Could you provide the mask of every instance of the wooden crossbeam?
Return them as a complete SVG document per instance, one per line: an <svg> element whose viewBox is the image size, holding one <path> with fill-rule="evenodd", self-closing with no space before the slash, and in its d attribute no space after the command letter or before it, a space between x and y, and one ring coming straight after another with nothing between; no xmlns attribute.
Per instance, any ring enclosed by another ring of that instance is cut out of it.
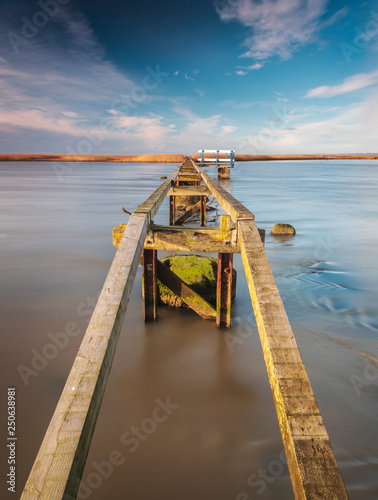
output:
<svg viewBox="0 0 378 500"><path fill-rule="evenodd" d="M189 206L184 214L183 214L176 220L175 225L180 225L187 221L189 219L196 213L201 209L201 200L194 204Z"/></svg>
<svg viewBox="0 0 378 500"><path fill-rule="evenodd" d="M175 186L169 190L167 194L170 196L196 196L209 195L211 194L207 187L205 186Z"/></svg>
<svg viewBox="0 0 378 500"><path fill-rule="evenodd" d="M216 311L202 296L197 293L166 266L158 260L157 263L157 273L158 279L174 293L178 296L192 309L204 319L216 319Z"/></svg>
<svg viewBox="0 0 378 500"><path fill-rule="evenodd" d="M152 250L160 250L186 252L232 253L240 253L240 248L236 240L236 228L225 231L220 228L212 227L184 226L165 226L151 225L151 226L145 241L144 248ZM124 232L126 224L122 224L113 228L113 245L117 248ZM266 231L260 229L262 239Z"/></svg>

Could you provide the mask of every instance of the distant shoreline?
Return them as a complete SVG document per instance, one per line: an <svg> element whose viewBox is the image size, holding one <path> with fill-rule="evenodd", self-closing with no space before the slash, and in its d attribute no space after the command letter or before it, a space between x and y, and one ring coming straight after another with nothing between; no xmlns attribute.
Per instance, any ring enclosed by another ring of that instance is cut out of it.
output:
<svg viewBox="0 0 378 500"><path fill-rule="evenodd" d="M0 154L0 161L27 161L74 162L107 162L130 163L183 163L187 157L185 154L165 154L160 154L122 155L91 155L49 154ZM296 160L369 160L378 159L378 154L336 154L280 155L253 155L235 154L235 162L275 161ZM194 160L198 159L200 155L196 154L189 157Z"/></svg>
<svg viewBox="0 0 378 500"><path fill-rule="evenodd" d="M153 154L131 155L94 155L48 154L0 154L0 161L40 161L63 162L103 162L148 163L183 163L187 156L182 154Z"/></svg>

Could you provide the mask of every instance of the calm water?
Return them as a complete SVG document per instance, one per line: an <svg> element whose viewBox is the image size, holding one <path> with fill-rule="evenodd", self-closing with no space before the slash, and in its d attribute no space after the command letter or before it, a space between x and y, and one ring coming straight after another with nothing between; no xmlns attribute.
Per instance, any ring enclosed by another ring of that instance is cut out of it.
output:
<svg viewBox="0 0 378 500"><path fill-rule="evenodd" d="M286 500L294 497L282 452L283 447L241 262L238 255L234 261L238 274L237 298L233 308L233 327L226 333L188 311L176 311L160 308L158 323L145 325L142 319L141 272L139 268L87 463L79 498L151 500L246 500L253 498ZM378 197L378 162L328 162L280 162L237 165L227 188L256 215L258 226L267 229L266 249L351 499L378 498L378 407L378 363L362 354L378 359ZM133 211L160 182L159 176L172 172L174 165L79 164L68 170L47 163L0 163L0 275L2 422L7 385L17 387L17 484L19 497L64 384L115 252L111 237L112 227L128 220L119 205ZM267 235L275 222L291 223L297 228L297 236L284 242ZM46 348L52 338L67 339L58 350ZM167 205L163 205L155 222L167 223ZM6 477L6 452L1 452L1 475ZM76 333L69 340L64 330ZM7 494L3 479L1 497ZM168 400L172 409L163 406Z"/></svg>

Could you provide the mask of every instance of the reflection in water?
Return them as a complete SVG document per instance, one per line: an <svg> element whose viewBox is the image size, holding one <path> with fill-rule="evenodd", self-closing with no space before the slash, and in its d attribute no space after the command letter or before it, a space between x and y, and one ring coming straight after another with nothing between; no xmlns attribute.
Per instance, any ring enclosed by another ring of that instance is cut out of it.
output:
<svg viewBox="0 0 378 500"><path fill-rule="evenodd" d="M139 268L83 478L82 498L156 500L205 498L209 500L286 499L293 497L287 469L281 454L282 444L240 256L233 260L238 273L237 297L233 307L233 327L228 331L218 330L211 321L204 321L190 311L159 308L159 322L145 325L142 319L141 272ZM351 162L258 163L239 165L231 172L231 182L221 182L256 215L257 226L266 229L266 249L351 499L369 499L378 497L377 462L378 313L376 309L378 272L377 198L378 176L377 161ZM1 174L0 201L1 300L0 306L2 321L1 352L2 384L17 387L18 413L18 492L22 489L61 391L115 252L111 240L112 227L128 220L119 205L133 211L174 167L168 165L81 164L60 179L48 163L0 163ZM44 356L46 345L73 324L79 332L49 360ZM275 222L291 223L298 233L289 240L268 235ZM166 224L169 209L165 203L154 222ZM20 376L20 365L32 370L26 380Z"/></svg>

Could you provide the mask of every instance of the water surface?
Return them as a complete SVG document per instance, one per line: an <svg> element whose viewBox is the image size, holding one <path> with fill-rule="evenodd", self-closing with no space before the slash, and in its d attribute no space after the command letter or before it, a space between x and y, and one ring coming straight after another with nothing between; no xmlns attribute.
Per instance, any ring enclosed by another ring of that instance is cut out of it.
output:
<svg viewBox="0 0 378 500"><path fill-rule="evenodd" d="M157 324L144 324L142 317L141 267L138 271L84 475L80 498L102 499L167 500L203 498L207 500L288 499L294 497L282 452L283 447L240 257L234 259L238 275L237 299L234 305L231 331L219 331L212 322L202 320L191 312L160 308ZM378 362L378 322L377 305L378 249L378 161L240 163L232 172L227 188L256 215L258 226L267 229L266 250L351 499L378 498L377 453L378 427L377 423ZM160 176L169 174L175 165L80 164L62 170L55 163L0 163L0 287L2 395L10 385L17 387L18 493L21 492L53 412L114 255L111 236L112 226L128 221L119 204L132 211L161 183ZM275 222L294 224L297 236L286 240L268 236ZM65 346L54 352L45 347L63 331L75 332ZM168 207L164 203L155 221L166 224ZM1 472L6 473L5 457L2 453ZM173 407L164 414L164 403L169 401Z"/></svg>

